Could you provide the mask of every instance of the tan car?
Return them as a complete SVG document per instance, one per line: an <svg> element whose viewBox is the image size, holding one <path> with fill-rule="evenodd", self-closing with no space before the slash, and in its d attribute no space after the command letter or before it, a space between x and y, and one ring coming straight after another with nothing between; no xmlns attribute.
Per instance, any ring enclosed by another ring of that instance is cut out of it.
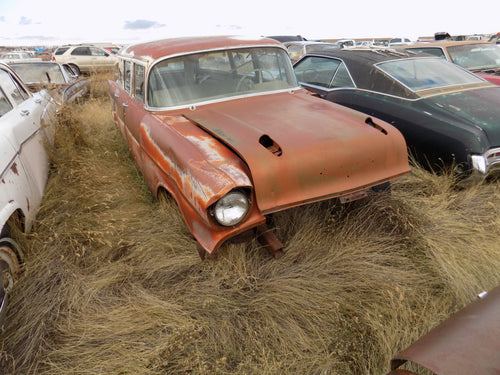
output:
<svg viewBox="0 0 500 375"><path fill-rule="evenodd" d="M84 73L88 74L103 71L111 71L117 68L118 61L111 53L100 47L92 45L70 45L66 46L62 46L56 49L51 60L60 63L65 63L71 66L77 74Z"/></svg>

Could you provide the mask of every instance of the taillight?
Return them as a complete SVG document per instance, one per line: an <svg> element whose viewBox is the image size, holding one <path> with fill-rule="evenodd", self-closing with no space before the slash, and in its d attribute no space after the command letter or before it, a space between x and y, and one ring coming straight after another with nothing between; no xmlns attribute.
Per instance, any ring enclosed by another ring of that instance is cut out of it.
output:
<svg viewBox="0 0 500 375"><path fill-rule="evenodd" d="M56 61L55 56L52 56L52 61L56 62L54 61Z"/></svg>

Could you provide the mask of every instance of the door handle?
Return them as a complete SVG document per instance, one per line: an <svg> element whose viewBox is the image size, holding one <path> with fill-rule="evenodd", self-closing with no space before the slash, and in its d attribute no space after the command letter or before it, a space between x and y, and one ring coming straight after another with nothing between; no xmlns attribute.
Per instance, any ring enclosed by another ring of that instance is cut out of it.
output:
<svg viewBox="0 0 500 375"><path fill-rule="evenodd" d="M128 105L126 103L122 103L122 105L124 108L128 108Z"/></svg>
<svg viewBox="0 0 500 375"><path fill-rule="evenodd" d="M30 111L25 109L26 110L21 110L20 113L22 116L28 116L30 115Z"/></svg>

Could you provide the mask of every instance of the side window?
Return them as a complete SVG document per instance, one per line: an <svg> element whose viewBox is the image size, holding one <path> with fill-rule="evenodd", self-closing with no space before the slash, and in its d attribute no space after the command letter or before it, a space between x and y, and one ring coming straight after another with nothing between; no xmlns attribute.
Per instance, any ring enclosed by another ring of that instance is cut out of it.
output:
<svg viewBox="0 0 500 375"><path fill-rule="evenodd" d="M1 117L12 109L13 109L13 107L5 95L2 89L0 87L0 117ZM2 76L5 72L1 70L0 71L0 76Z"/></svg>
<svg viewBox="0 0 500 375"><path fill-rule="evenodd" d="M93 56L107 56L107 53L103 50L99 48L95 47L91 47L90 49L89 47L90 53Z"/></svg>
<svg viewBox="0 0 500 375"><path fill-rule="evenodd" d="M55 51L55 55L61 55L69 49L69 47L61 47L63 48L59 48Z"/></svg>
<svg viewBox="0 0 500 375"><path fill-rule="evenodd" d="M131 75L132 69L132 63L129 61L125 61L124 78L124 90L129 93L130 93L131 84L132 74Z"/></svg>
<svg viewBox="0 0 500 375"><path fill-rule="evenodd" d="M295 72L299 82L307 83L327 88L329 88L335 74L340 64L340 61L328 58L316 57L309 57L304 59L298 64L295 67Z"/></svg>
<svg viewBox="0 0 500 375"><path fill-rule="evenodd" d="M351 78L347 69L347 68L344 63L341 63L337 70L337 71L332 82L330 86L331 88L348 87L355 87L354 83Z"/></svg>
<svg viewBox="0 0 500 375"><path fill-rule="evenodd" d="M76 47L71 53L71 55L86 56L90 56L90 51L89 47Z"/></svg>
<svg viewBox="0 0 500 375"><path fill-rule="evenodd" d="M16 104L19 104L29 97L28 93L24 90L22 86L6 71L0 70L0 85L3 91L6 96L11 98Z"/></svg>
<svg viewBox="0 0 500 375"><path fill-rule="evenodd" d="M144 89L145 71L145 67L141 65L135 64L134 75L134 94L137 99L143 102L144 102Z"/></svg>

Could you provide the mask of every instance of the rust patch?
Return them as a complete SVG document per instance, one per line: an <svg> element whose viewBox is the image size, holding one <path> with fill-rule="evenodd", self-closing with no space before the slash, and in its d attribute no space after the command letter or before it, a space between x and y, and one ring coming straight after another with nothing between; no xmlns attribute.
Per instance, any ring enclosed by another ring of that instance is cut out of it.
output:
<svg viewBox="0 0 500 375"><path fill-rule="evenodd" d="M14 162L11 167L11 171L12 170L14 174L19 175L18 169L17 167L17 163Z"/></svg>

